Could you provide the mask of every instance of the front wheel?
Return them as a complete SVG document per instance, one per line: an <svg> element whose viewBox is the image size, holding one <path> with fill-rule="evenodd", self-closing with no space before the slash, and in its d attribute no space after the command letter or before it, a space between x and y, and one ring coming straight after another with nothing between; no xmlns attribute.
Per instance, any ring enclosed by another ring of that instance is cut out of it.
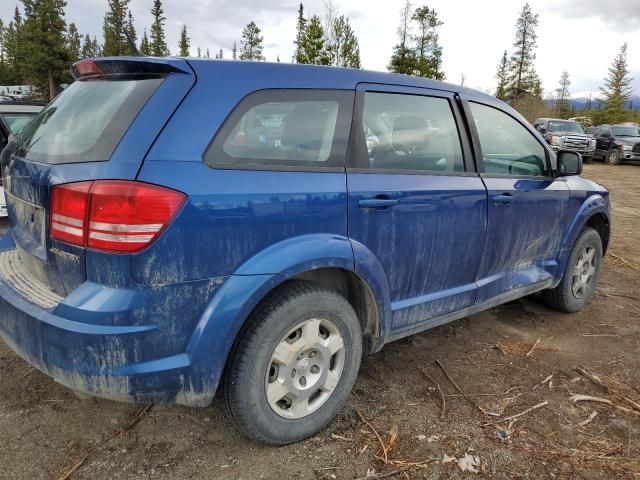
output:
<svg viewBox="0 0 640 480"><path fill-rule="evenodd" d="M563 278L559 285L553 289L542 291L542 298L548 306L557 310L569 313L580 311L590 301L596 286L601 264L603 252L601 239L597 231L589 227L585 227L579 235L573 247L566 266Z"/></svg>
<svg viewBox="0 0 640 480"><path fill-rule="evenodd" d="M241 432L254 439L277 445L281 445L301 440L324 428L344 405L356 379L362 353L362 336L359 321L351 305L340 293L306 282L297 282L286 286L266 301L251 318L249 326L235 349L225 380L224 390L227 409Z"/></svg>
<svg viewBox="0 0 640 480"><path fill-rule="evenodd" d="M616 165L620 164L620 154L618 150L614 148L609 152L608 157L608 163L613 164L611 165Z"/></svg>

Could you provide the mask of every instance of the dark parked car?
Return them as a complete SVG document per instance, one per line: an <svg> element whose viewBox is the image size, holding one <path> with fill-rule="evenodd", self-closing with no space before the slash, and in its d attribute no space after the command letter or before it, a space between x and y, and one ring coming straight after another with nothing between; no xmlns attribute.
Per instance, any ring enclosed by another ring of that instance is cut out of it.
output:
<svg viewBox="0 0 640 480"><path fill-rule="evenodd" d="M570 150L580 152L586 164L592 161L595 148L595 140L589 135L585 133L582 126L577 121L548 118L539 118L534 122L534 126L543 136L554 151L563 150Z"/></svg>
<svg viewBox="0 0 640 480"><path fill-rule="evenodd" d="M592 296L609 239L609 194L604 187L579 176L583 166L578 152L552 150L522 116L496 98L462 87L415 77L315 66L168 58L118 57L83 61L72 67L77 80L40 113L7 148L10 231L0 242L0 335L18 354L65 386L94 395L132 402L171 402L206 407L221 386L230 415L242 432L260 441L282 444L303 439L324 427L346 402L364 354L375 353L387 343L538 291L551 307L567 312L580 311Z"/></svg>
<svg viewBox="0 0 640 480"><path fill-rule="evenodd" d="M592 133L596 139L596 155L603 158L607 162L616 165L625 160L640 160L640 131L638 127L631 125L602 125L598 127L595 127Z"/></svg>

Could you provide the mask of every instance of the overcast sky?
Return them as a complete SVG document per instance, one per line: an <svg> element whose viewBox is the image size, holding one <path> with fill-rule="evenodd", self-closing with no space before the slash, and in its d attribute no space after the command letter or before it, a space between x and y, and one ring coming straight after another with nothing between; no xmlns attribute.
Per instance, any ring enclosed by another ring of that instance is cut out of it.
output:
<svg viewBox="0 0 640 480"><path fill-rule="evenodd" d="M548 95L555 89L563 69L568 70L572 83L570 89L574 98L589 92L597 92L613 58L624 41L629 44L628 58L636 95L640 93L640 0L530 0L530 6L540 17L536 66ZM166 30L170 50L175 53L181 26L186 23L191 40L191 54L195 55L196 47L209 48L212 56L221 47L228 59L234 39L239 43L243 26L253 19L262 30L264 37L264 55L273 62L279 54L281 61L291 61L298 0L165 0L163 4L167 20ZM524 2L492 0L429 0L425 2L415 2L413 6L427 5L436 9L444 24L440 29L440 41L444 51L444 68L448 82L459 83L463 74L467 86L489 92L493 91L495 69L505 48L511 53L516 20ZM339 13L348 16L359 39L363 68L384 71L397 39L397 29L403 0L333 0ZM67 0L67 22L75 22L82 33L87 32L101 39L103 15L108 0ZM153 0L131 0L130 4L139 36L151 22L150 10ZM323 0L306 0L304 4L307 16L324 13ZM6 21L12 14L12 0L2 0L0 15Z"/></svg>

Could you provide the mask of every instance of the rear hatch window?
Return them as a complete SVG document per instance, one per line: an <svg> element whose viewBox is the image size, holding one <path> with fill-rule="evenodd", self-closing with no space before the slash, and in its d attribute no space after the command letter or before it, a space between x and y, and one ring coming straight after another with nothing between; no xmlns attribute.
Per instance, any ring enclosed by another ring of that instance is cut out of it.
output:
<svg viewBox="0 0 640 480"><path fill-rule="evenodd" d="M143 79L128 77L106 81L90 79L76 81L44 109L38 115L34 120L25 127L17 139L16 154L24 159L49 164L59 164L104 161L109 159L126 131L142 107L153 94L162 81L161 77Z"/></svg>

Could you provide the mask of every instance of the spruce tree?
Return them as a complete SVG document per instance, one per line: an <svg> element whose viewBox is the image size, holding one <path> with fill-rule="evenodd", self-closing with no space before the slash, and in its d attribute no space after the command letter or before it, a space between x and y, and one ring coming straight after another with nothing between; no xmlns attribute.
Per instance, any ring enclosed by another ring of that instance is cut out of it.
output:
<svg viewBox="0 0 640 480"><path fill-rule="evenodd" d="M237 59L237 46L236 41L233 42L232 53L232 59L235 60Z"/></svg>
<svg viewBox="0 0 640 480"><path fill-rule="evenodd" d="M320 18L316 14L309 19L301 40L301 49L299 63L322 65L331 65L331 58L330 54L327 50L325 42L325 35Z"/></svg>
<svg viewBox="0 0 640 480"><path fill-rule="evenodd" d="M179 56L188 57L190 56L189 48L190 46L190 40L187 33L186 25L183 25L180 36L179 43Z"/></svg>
<svg viewBox="0 0 640 480"><path fill-rule="evenodd" d="M342 15L334 19L332 27L333 32L331 36L334 43L327 48L331 58L331 64L339 67L360 68L360 59L359 44L354 32L349 23L349 19Z"/></svg>
<svg viewBox="0 0 640 480"><path fill-rule="evenodd" d="M401 23L398 31L399 43L394 47L392 56L388 66L388 70L394 73L409 74L413 74L416 69L416 58L414 49L410 47L411 31L411 27L410 23L412 15L412 10L411 3L407 0L401 11Z"/></svg>
<svg viewBox="0 0 640 480"><path fill-rule="evenodd" d="M141 54L147 56L151 56L152 54L151 48L146 28L145 28L143 32L143 34L139 49Z"/></svg>
<svg viewBox="0 0 640 480"><path fill-rule="evenodd" d="M130 55L134 54L124 34L124 29L128 27L128 4L130 0L110 0L110 5L104 17L103 30L104 37L103 42L102 52L104 56L117 56Z"/></svg>
<svg viewBox="0 0 640 480"><path fill-rule="evenodd" d="M295 49L293 59L294 63L300 63L301 53L301 45L302 39L304 35L305 30L307 21L304 15L304 9L302 1L299 5L297 21L296 26L296 38L294 41Z"/></svg>
<svg viewBox="0 0 640 480"><path fill-rule="evenodd" d="M535 30L539 23L538 15L533 13L528 3L526 3L521 12L516 24L516 33L515 40L513 45L515 50L510 59L509 76L509 84L507 90L507 98L511 101L516 101L528 95L541 96L540 81L535 70L534 62L535 60L535 49L537 45L537 35Z"/></svg>
<svg viewBox="0 0 640 480"><path fill-rule="evenodd" d="M24 53L23 66L26 79L34 83L40 93L46 92L49 99L53 99L58 92L58 85L68 67L68 52L66 42L66 23L64 17L65 0L23 0L25 12L25 18L21 37L24 47Z"/></svg>
<svg viewBox="0 0 640 480"><path fill-rule="evenodd" d="M169 56L170 54L166 41L164 26L166 19L163 14L162 4L161 0L154 0L153 6L151 12L153 19L150 34L150 48L153 56Z"/></svg>
<svg viewBox="0 0 640 480"><path fill-rule="evenodd" d="M210 57L210 52L208 47L206 50L205 57L205 58L209 59Z"/></svg>
<svg viewBox="0 0 640 480"><path fill-rule="evenodd" d="M220 48L218 52L214 56L215 59L223 59L224 53L223 55L223 50Z"/></svg>
<svg viewBox="0 0 640 480"><path fill-rule="evenodd" d="M438 42L438 35L436 29L444 23L438 19L437 12L426 5L415 10L411 18L418 26L418 32L413 38L416 44L415 51L415 75L422 77L440 80L444 80L445 76L442 70L442 48Z"/></svg>
<svg viewBox="0 0 640 480"><path fill-rule="evenodd" d="M201 48L199 47L197 47L197 58L201 58L202 57L201 52Z"/></svg>
<svg viewBox="0 0 640 480"><path fill-rule="evenodd" d="M9 70L5 55L5 28L4 23L2 19L0 19L0 85L7 84L7 80L9 77Z"/></svg>
<svg viewBox="0 0 640 480"><path fill-rule="evenodd" d="M498 66L495 77L497 81L497 86L495 94L496 98L502 100L506 100L507 96L508 79L509 69L509 65L508 60L507 51L505 50Z"/></svg>
<svg viewBox="0 0 640 480"><path fill-rule="evenodd" d="M243 28L240 51L240 60L257 60L261 61L266 60L262 54L263 44L262 46L263 39L260 28L252 21Z"/></svg>
<svg viewBox="0 0 640 480"><path fill-rule="evenodd" d="M570 105L570 96L569 87L571 83L570 81L568 72L564 70L561 75L558 88L555 90L556 96L556 106L557 114L559 118L568 118L571 112Z"/></svg>
<svg viewBox="0 0 640 480"><path fill-rule="evenodd" d="M68 27L66 37L66 45L68 53L69 62L73 63L77 62L81 58L82 40L77 28L74 22L71 22Z"/></svg>
<svg viewBox="0 0 640 480"><path fill-rule="evenodd" d="M629 71L627 61L627 44L624 43L612 63L608 70L608 76L604 80L604 86L599 89L603 96L605 121L609 123L619 123L625 119L625 105L631 96L632 92L631 83L632 79L629 75Z"/></svg>

